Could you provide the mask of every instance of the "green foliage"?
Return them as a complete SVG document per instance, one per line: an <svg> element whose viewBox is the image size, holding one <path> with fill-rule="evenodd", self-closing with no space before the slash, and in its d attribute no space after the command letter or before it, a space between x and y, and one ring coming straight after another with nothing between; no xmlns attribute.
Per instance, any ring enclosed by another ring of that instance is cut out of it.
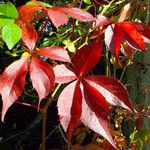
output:
<svg viewBox="0 0 150 150"><path fill-rule="evenodd" d="M0 26L2 27L7 25L12 24L14 23L14 19L9 18L4 16L0 16Z"/></svg>
<svg viewBox="0 0 150 150"><path fill-rule="evenodd" d="M12 49L15 44L21 39L21 30L19 26L15 24L9 24L11 25L4 26L2 29L2 38L6 43L9 49Z"/></svg>
<svg viewBox="0 0 150 150"><path fill-rule="evenodd" d="M53 7L49 4L44 2L41 2L45 7L49 8ZM27 2L27 5L31 5L38 6L38 4L34 2L30 1L31 2Z"/></svg>
<svg viewBox="0 0 150 150"><path fill-rule="evenodd" d="M130 136L131 142L134 142L136 146L136 150L142 150L143 148L144 142L145 144L148 138L148 130L144 129L143 129L139 131L135 130Z"/></svg>
<svg viewBox="0 0 150 150"><path fill-rule="evenodd" d="M18 17L18 13L16 7L10 2L8 2L4 4L0 4L0 15L14 19L16 19Z"/></svg>
<svg viewBox="0 0 150 150"><path fill-rule="evenodd" d="M91 4L91 1L89 0L82 0L87 4Z"/></svg>

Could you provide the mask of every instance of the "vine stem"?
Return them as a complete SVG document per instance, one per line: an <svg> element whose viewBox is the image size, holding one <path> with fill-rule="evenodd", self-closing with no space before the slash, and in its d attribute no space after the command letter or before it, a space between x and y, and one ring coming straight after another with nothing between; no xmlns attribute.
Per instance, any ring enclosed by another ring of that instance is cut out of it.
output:
<svg viewBox="0 0 150 150"><path fill-rule="evenodd" d="M109 65L109 61L108 54L108 50L106 48L105 58L106 56L106 76L109 76L109 68L110 70Z"/></svg>
<svg viewBox="0 0 150 150"><path fill-rule="evenodd" d="M46 125L47 111L50 105L51 103L52 105L52 99L56 94L61 85L62 84L58 84L53 92L50 97L49 97L47 102L41 112L42 112L43 121L42 122L42 144L41 142L42 146L42 150L46 150Z"/></svg>
<svg viewBox="0 0 150 150"><path fill-rule="evenodd" d="M128 66L131 64L129 60L128 60L125 66L124 67L120 77L120 81L122 81L124 75Z"/></svg>
<svg viewBox="0 0 150 150"><path fill-rule="evenodd" d="M46 21L39 32L38 31L38 36L40 36L47 25L49 21L49 19L46 19Z"/></svg>
<svg viewBox="0 0 150 150"><path fill-rule="evenodd" d="M147 0L147 9L146 22L147 26L150 20L150 0Z"/></svg>

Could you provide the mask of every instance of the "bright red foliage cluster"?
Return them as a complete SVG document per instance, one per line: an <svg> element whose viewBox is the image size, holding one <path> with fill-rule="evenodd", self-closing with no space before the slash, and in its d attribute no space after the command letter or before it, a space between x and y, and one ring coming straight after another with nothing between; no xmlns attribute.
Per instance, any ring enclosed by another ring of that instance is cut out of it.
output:
<svg viewBox="0 0 150 150"><path fill-rule="evenodd" d="M112 25L110 19L98 15L96 19L90 14L78 8L68 7L60 7L56 6L51 8L47 8L39 2L36 3L39 5L25 5L19 8L19 16L16 22L22 28L22 40L24 48L30 54L25 58L23 58L13 63L5 69L0 79L0 93L2 96L3 103L2 114L2 121L8 109L18 98L21 94L24 88L26 75L29 70L32 83L39 96L39 106L41 100L47 96L54 88L55 82L63 84L70 82L61 93L58 99L58 110L60 117L60 121L65 131L67 131L69 135L69 141L73 131L80 121L96 132L102 135L115 147L111 133L110 126L110 108L109 104L121 106L133 112L135 111L131 103L126 89L118 80L110 77L89 75L90 76L85 76L99 61L102 51L102 45L101 38L99 38L80 49L71 60L66 50L61 47L57 47L53 46L36 49L36 43L38 39L38 35L33 26L32 25L32 21L34 22L34 17L38 10L40 12L37 16L37 18L48 16L56 28L62 25L67 24L68 20L68 15L75 19L85 22L92 21L95 23L94 27L95 31L99 26L110 24L105 31L105 43L112 53L115 54L117 61L119 62L120 49L123 38L133 48L145 51L145 42L150 42L150 28L142 23L126 22L120 22ZM72 63L73 67L68 68L64 65L56 65L53 69L50 65L39 58L41 56L60 61Z"/></svg>

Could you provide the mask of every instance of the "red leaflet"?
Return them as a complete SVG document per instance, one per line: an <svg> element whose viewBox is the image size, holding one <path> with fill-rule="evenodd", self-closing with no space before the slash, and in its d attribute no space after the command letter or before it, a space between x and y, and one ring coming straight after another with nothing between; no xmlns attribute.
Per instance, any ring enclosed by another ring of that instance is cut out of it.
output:
<svg viewBox="0 0 150 150"><path fill-rule="evenodd" d="M47 9L47 11L48 15L52 22L53 22L54 26L58 27L67 23L68 21L68 19L67 14L71 16L71 17L83 22L92 21L94 20L94 18L91 14L87 12L82 10L83 9L68 7L69 8L63 7L54 7Z"/></svg>
<svg viewBox="0 0 150 150"><path fill-rule="evenodd" d="M60 7L51 7L53 8L49 8L48 11L48 15L55 27L57 28L62 25L67 24L68 20L68 18L65 13L60 10L59 11Z"/></svg>
<svg viewBox="0 0 150 150"><path fill-rule="evenodd" d="M67 68L66 67L65 65L58 65L53 68L55 76L55 82L58 83L62 83L60 84L67 83L76 79L77 78L75 74Z"/></svg>
<svg viewBox="0 0 150 150"><path fill-rule="evenodd" d="M114 39L114 26L116 25L112 24L110 25L109 25L105 31L104 36L104 40L106 45L113 55L115 55L115 49L114 42L115 44Z"/></svg>
<svg viewBox="0 0 150 150"><path fill-rule="evenodd" d="M117 28L117 25L115 25L114 30L114 47L115 51L116 59L119 64L120 60L119 57L120 55L120 51L121 43L123 39L124 33L122 29L121 28Z"/></svg>
<svg viewBox="0 0 150 150"><path fill-rule="evenodd" d="M117 23L115 27L119 29L120 27L124 32L124 38L128 40L130 43L130 39L131 40L139 46L141 50L144 50L145 48L144 39L143 41L142 34L139 32L138 31L135 24L131 22L123 22L121 23ZM128 37L129 39L129 40L127 39Z"/></svg>
<svg viewBox="0 0 150 150"><path fill-rule="evenodd" d="M89 108L91 109L92 113L94 112L99 122L100 123L96 124L95 125L93 128L93 122L91 125L91 121L87 118L89 117L84 115L84 121L86 121L86 123L85 123L88 127L92 127L93 129L96 133L97 131L98 126L99 128L99 124L102 126L102 130L99 134L103 135L114 147L114 143L111 135L110 126L110 120L109 115L110 113L109 106L106 100L102 94L96 89L90 85L86 82L82 82L83 84L84 94L84 98Z"/></svg>
<svg viewBox="0 0 150 150"><path fill-rule="evenodd" d="M26 74L28 70L29 58L29 57L25 58L24 58L17 61L8 66L3 73L0 79L0 93L2 96L3 105L2 112L2 117L1 115L2 121L4 121L4 117L8 109L18 98L21 94L24 88Z"/></svg>
<svg viewBox="0 0 150 150"><path fill-rule="evenodd" d="M74 66L74 71L77 76L83 76L81 75L85 74L97 64L99 60L101 55L102 49L101 41L97 42L94 42L87 45L83 47L79 50L77 52L75 56L73 57L72 62Z"/></svg>
<svg viewBox="0 0 150 150"><path fill-rule="evenodd" d="M70 58L67 51L61 47L55 46L50 46L52 47L48 47L42 48L35 52L35 54L36 54L47 57L53 59L66 62L71 62Z"/></svg>
<svg viewBox="0 0 150 150"><path fill-rule="evenodd" d="M73 18L83 22L92 21L94 21L95 20L93 16L89 13L83 10L78 8L68 7L69 8L65 7L67 8L63 7L60 7L60 11L61 10L72 17Z"/></svg>
<svg viewBox="0 0 150 150"><path fill-rule="evenodd" d="M32 61L30 65L30 76L33 86L36 90L38 94L39 98L39 103L40 105L40 101L48 95L54 87L54 81L55 79L53 70L49 64L41 60L40 59L33 56L32 59Z"/></svg>
<svg viewBox="0 0 150 150"><path fill-rule="evenodd" d="M74 97L75 96L75 98L78 98L78 95L74 96L76 95L74 95L75 93L76 86L78 89L77 83L79 82L75 81L71 83L67 86L65 88L61 93L59 96L57 105L58 107L58 113L60 117L60 121L62 126L65 131L67 131L68 126L71 118L71 108L73 103ZM79 102L80 104L80 101Z"/></svg>
<svg viewBox="0 0 150 150"><path fill-rule="evenodd" d="M24 5L20 7L19 10L19 14L20 16L19 17L22 21L26 23L30 23L30 22L32 18L35 14L37 11L42 10L42 7L38 6L28 5Z"/></svg>
<svg viewBox="0 0 150 150"><path fill-rule="evenodd" d="M129 44L131 46L136 49L138 49L144 51L145 51L145 45L144 40L146 41L142 35L142 33L145 37L146 38L150 38L150 31L149 27L142 25L144 24L129 22L119 22L114 25L110 25L106 30L105 35L105 42L107 46L114 55L115 53L117 61L119 62L120 48L121 43L123 39L127 39L126 40ZM148 32L146 34L146 30L147 28Z"/></svg>
<svg viewBox="0 0 150 150"><path fill-rule="evenodd" d="M71 116L68 127L68 135L69 133L68 140L70 141L71 139L72 133L74 129L78 124L79 123L82 111L82 95L80 87L80 83L81 82L77 81L77 84L75 80L76 85L74 91L74 93L72 103L70 112Z"/></svg>
<svg viewBox="0 0 150 150"><path fill-rule="evenodd" d="M95 18L95 22L94 29L95 29L101 26L103 26L109 24L111 20L108 18L104 16L98 15L97 16L96 20Z"/></svg>
<svg viewBox="0 0 150 150"><path fill-rule="evenodd" d="M33 51L35 47L36 41L37 43L37 38L38 38L37 34L35 30L32 26L24 26L22 29L22 39L23 41L29 49L31 51Z"/></svg>
<svg viewBox="0 0 150 150"><path fill-rule="evenodd" d="M150 43L150 31L150 27L145 25L146 24L136 22L135 24L137 28L138 31L144 36L144 40L146 43ZM145 41L145 38L149 39L148 41Z"/></svg>
<svg viewBox="0 0 150 150"><path fill-rule="evenodd" d="M126 89L125 88L117 79L111 77L101 76L89 76L84 78L84 80L87 82L101 93L110 104L120 106L133 111L133 107L130 101L129 96Z"/></svg>

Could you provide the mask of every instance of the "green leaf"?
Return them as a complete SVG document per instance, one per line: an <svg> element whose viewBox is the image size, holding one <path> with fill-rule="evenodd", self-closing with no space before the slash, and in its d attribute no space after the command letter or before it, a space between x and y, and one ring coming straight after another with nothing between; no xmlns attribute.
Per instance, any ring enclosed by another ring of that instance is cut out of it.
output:
<svg viewBox="0 0 150 150"><path fill-rule="evenodd" d="M142 140L138 139L135 141L136 149L137 150L143 150L143 144L144 144Z"/></svg>
<svg viewBox="0 0 150 150"><path fill-rule="evenodd" d="M91 1L89 0L82 0L87 4L91 4Z"/></svg>
<svg viewBox="0 0 150 150"><path fill-rule="evenodd" d="M15 24L9 24L11 25L4 26L2 29L2 38L10 50L11 49L12 49L15 44L21 39L21 30L19 26Z"/></svg>
<svg viewBox="0 0 150 150"><path fill-rule="evenodd" d="M10 24L14 24L14 19L10 19L10 18L4 16L0 16L0 27L2 27Z"/></svg>
<svg viewBox="0 0 150 150"><path fill-rule="evenodd" d="M143 129L139 131L136 130L130 135L130 139L133 141L137 141L135 140L139 139L143 142L147 142L146 141L148 137L148 130L144 129Z"/></svg>
<svg viewBox="0 0 150 150"><path fill-rule="evenodd" d="M25 3L28 5L40 6L35 2L30 1L30 2ZM53 7L49 4L44 2L41 2L45 7L49 8Z"/></svg>
<svg viewBox="0 0 150 150"><path fill-rule="evenodd" d="M4 4L0 4L0 14L1 14L8 17L15 19L18 17L18 12L16 8L11 2L8 2Z"/></svg>

